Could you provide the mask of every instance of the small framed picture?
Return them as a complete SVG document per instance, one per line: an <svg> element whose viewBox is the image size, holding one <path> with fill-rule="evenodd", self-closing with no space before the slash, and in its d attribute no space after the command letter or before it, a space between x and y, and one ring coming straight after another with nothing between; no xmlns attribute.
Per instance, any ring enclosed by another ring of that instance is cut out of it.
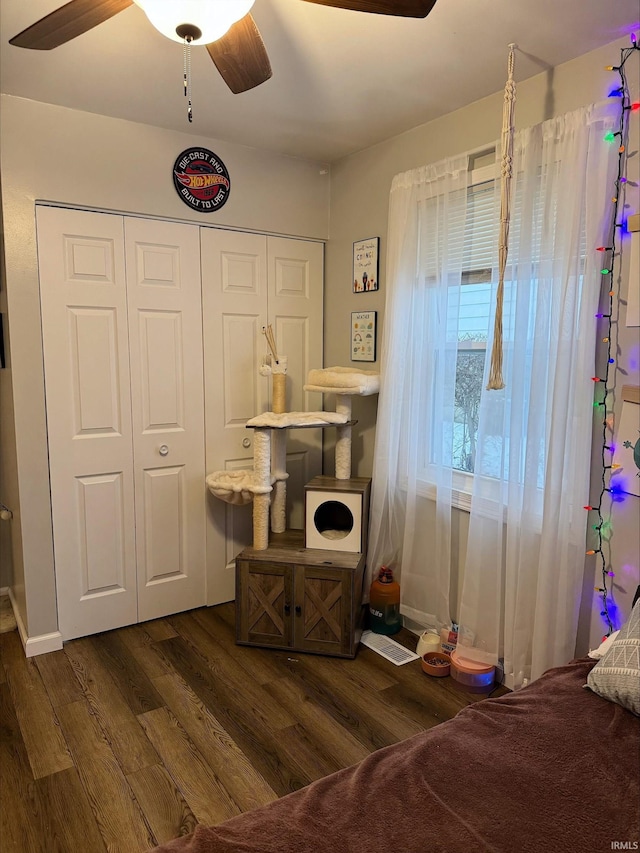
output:
<svg viewBox="0 0 640 853"><path fill-rule="evenodd" d="M365 311L363 312L352 312L351 317L351 361L375 362L376 358L376 323L377 311Z"/></svg>
<svg viewBox="0 0 640 853"><path fill-rule="evenodd" d="M353 247L353 293L377 291L379 286L379 236L354 242Z"/></svg>

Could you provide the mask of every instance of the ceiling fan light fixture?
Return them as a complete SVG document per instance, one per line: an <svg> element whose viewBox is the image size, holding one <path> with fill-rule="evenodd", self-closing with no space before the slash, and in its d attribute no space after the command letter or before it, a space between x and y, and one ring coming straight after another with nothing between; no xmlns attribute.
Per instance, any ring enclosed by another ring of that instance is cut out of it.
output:
<svg viewBox="0 0 640 853"><path fill-rule="evenodd" d="M178 32L185 33L185 27L189 27L193 32L200 31L200 37L193 36L192 44L209 44L224 36L232 25L247 15L255 0L133 0L136 4L142 8L149 20L158 31L169 39L182 43L185 37Z"/></svg>

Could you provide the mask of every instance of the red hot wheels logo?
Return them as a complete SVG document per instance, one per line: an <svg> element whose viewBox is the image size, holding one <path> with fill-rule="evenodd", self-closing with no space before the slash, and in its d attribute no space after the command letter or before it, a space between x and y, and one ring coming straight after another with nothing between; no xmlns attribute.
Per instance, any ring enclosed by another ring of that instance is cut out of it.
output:
<svg viewBox="0 0 640 853"><path fill-rule="evenodd" d="M199 147L185 150L176 159L173 169L173 180L175 188L184 203L192 208L201 212L211 212L220 208L227 201L230 191L230 179L229 174L224 164L215 154L206 148Z"/></svg>

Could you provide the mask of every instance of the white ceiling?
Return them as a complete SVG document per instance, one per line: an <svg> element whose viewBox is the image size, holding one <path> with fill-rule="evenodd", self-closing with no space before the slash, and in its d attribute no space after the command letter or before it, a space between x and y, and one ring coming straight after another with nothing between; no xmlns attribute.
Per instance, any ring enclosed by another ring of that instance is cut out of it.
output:
<svg viewBox="0 0 640 853"><path fill-rule="evenodd" d="M0 84L4 93L315 160L329 162L355 152L504 88L508 43L517 42L516 80L522 80L629 33L638 22L639 0L440 0L426 19L401 19L329 8L297 0L256 0L252 13L264 40L273 68L273 78L255 89L235 96L227 89L203 47L192 49L194 124L188 125L182 86L182 47L157 33L136 5L54 51L27 50L7 45L11 37L63 3L59 0L0 0Z"/></svg>

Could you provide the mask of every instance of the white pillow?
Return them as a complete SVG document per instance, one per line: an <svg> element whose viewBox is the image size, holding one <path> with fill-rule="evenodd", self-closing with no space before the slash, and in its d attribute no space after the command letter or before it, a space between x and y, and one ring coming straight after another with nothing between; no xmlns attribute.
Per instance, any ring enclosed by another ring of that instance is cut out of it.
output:
<svg viewBox="0 0 640 853"><path fill-rule="evenodd" d="M622 706L640 717L640 598L636 603L627 622L623 627L605 655L596 664L587 676L587 686L601 696Z"/></svg>

